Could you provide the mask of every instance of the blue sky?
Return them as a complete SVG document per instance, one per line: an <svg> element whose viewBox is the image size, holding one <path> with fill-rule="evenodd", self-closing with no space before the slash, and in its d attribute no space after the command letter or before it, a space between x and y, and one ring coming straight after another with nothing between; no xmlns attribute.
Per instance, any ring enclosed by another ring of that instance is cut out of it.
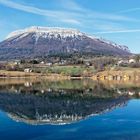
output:
<svg viewBox="0 0 140 140"><path fill-rule="evenodd" d="M99 36L123 45L127 45L133 53L140 53L140 0L0 0L0 41L4 40L7 35L12 31L19 29L25 28L31 26L47 26L71 28L75 28L87 33L93 35Z"/></svg>

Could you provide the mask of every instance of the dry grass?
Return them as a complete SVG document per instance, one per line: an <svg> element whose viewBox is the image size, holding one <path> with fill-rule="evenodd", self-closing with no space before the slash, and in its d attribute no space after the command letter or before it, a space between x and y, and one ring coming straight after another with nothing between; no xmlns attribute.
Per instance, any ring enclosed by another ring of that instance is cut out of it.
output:
<svg viewBox="0 0 140 140"><path fill-rule="evenodd" d="M0 70L0 77L31 77L36 76L34 77L39 76L40 76L40 74L34 73L29 73L17 71L12 71Z"/></svg>

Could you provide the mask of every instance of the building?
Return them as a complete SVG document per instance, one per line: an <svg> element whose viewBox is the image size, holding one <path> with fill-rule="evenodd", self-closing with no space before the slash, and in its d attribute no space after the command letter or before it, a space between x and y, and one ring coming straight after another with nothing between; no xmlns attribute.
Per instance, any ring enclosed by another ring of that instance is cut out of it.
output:
<svg viewBox="0 0 140 140"><path fill-rule="evenodd" d="M43 61L41 61L40 64L45 64L45 62Z"/></svg>
<svg viewBox="0 0 140 140"><path fill-rule="evenodd" d="M14 65L20 65L21 64L20 60L16 60L14 63Z"/></svg>
<svg viewBox="0 0 140 140"><path fill-rule="evenodd" d="M129 60L119 60L117 64L119 65L124 64L128 64L129 62Z"/></svg>
<svg viewBox="0 0 140 140"><path fill-rule="evenodd" d="M23 72L30 73L33 71L31 69L27 68L23 70L25 71Z"/></svg>
<svg viewBox="0 0 140 140"><path fill-rule="evenodd" d="M52 66L52 63L46 63L46 66Z"/></svg>
<svg viewBox="0 0 140 140"><path fill-rule="evenodd" d="M136 63L136 60L134 59L129 59L129 63Z"/></svg>

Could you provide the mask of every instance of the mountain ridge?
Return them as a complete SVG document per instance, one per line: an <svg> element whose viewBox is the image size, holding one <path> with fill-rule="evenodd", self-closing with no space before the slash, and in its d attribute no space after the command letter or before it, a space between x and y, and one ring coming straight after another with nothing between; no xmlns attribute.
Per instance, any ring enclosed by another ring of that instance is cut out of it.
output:
<svg viewBox="0 0 140 140"><path fill-rule="evenodd" d="M6 58L6 57L10 59L19 58L25 58L41 56L46 56L50 54L51 53L60 54L58 53L73 54L74 52L81 53L90 53L97 54L95 53L114 55L129 55L130 53L128 47L111 42L101 38L95 36L91 36L76 29L63 28L55 27L47 27L31 26L33 27L26 28L22 30L18 30L13 32L9 34L5 40L0 43L0 58ZM10 53L14 55L15 56L11 56Z"/></svg>

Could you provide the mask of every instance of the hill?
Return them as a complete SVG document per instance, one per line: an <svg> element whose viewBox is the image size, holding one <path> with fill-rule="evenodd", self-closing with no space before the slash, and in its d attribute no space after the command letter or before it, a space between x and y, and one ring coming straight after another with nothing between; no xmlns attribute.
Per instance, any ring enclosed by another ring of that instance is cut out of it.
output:
<svg viewBox="0 0 140 140"><path fill-rule="evenodd" d="M56 28L50 27L31 27L25 29L16 31L9 34L5 40L0 43L0 59L16 59L31 58L47 56L51 54L70 54L77 53L84 54L88 53L93 54L114 55L129 55L130 53L128 47L116 44L111 42L94 36L90 36L77 30L73 29Z"/></svg>

